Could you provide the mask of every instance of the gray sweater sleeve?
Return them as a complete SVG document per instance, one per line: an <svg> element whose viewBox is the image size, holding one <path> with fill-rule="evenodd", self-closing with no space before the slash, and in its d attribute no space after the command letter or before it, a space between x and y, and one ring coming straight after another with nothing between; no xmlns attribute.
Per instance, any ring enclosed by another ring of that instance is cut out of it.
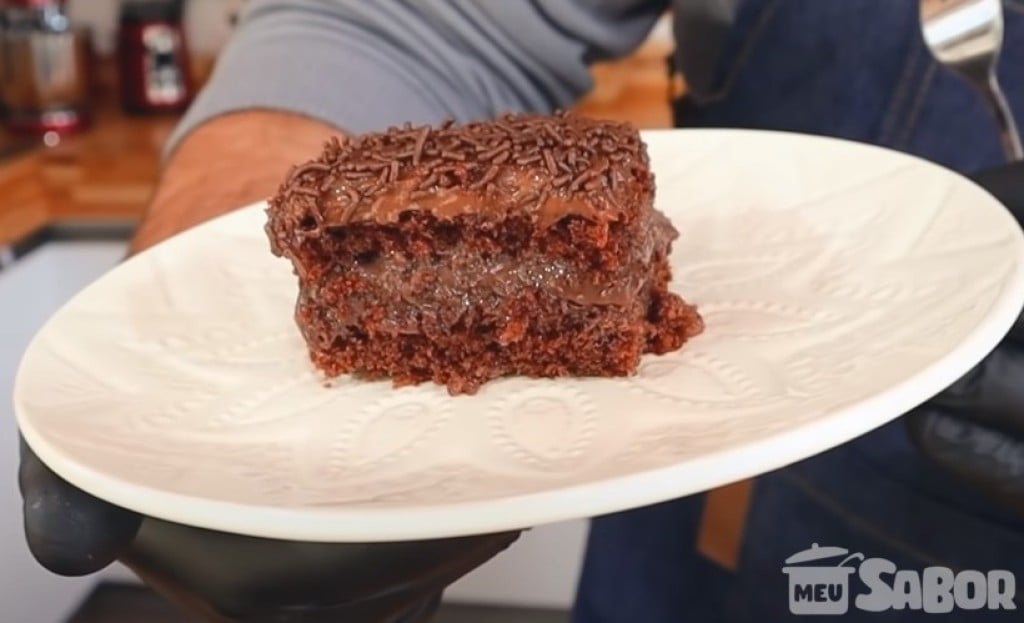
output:
<svg viewBox="0 0 1024 623"><path fill-rule="evenodd" d="M640 45L668 3L662 0L250 0L210 79L171 136L167 153L191 130L215 116L246 109L285 110L314 118L349 132L377 130L404 122L433 123L448 117L464 121L515 111L545 112L570 105L592 87L587 65L595 61L623 56Z"/></svg>

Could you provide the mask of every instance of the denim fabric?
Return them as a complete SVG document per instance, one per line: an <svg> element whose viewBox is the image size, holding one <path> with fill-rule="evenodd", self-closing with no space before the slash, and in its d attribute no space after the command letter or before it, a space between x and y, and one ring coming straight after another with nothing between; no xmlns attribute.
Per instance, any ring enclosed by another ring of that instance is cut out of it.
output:
<svg viewBox="0 0 1024 623"><path fill-rule="evenodd" d="M987 570L1001 567L1016 572L1018 611L1013 613L961 612L943 616L904 612L866 613L852 608L840 621L985 621L1024 620L1024 518L999 507L925 462L912 446L900 420L835 449L756 479L737 573L729 573L701 558L694 551L702 494L593 520L573 621L577 623L615 623L752 622L789 620L787 578L781 571L784 559L816 542L891 560L900 568L919 570L931 565ZM677 122L683 126L763 128L819 134L882 145L921 156L961 172L972 172L1004 161L995 124L978 95L934 64L920 37L917 0L748 0L742 7L719 68L715 93L698 101L683 101L677 107ZM1024 116L1024 1L1005 2L1007 25L1001 76L1018 116Z"/></svg>
<svg viewBox="0 0 1024 623"><path fill-rule="evenodd" d="M1002 161L996 125L981 99L969 87L933 63L919 32L918 0L844 0L830 3L817 0L746 0L737 17L735 31L723 54L716 91L698 102L682 102L677 112L680 126L768 128L826 135L877 144L912 153L961 171L970 172ZM1000 75L1013 106L1024 111L1024 1L1004 1L1006 9L1006 37Z"/></svg>

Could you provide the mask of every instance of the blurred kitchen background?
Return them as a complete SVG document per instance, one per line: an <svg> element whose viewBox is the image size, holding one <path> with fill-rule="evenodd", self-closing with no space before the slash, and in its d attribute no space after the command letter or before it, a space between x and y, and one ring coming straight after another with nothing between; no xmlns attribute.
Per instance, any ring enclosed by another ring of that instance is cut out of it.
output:
<svg viewBox="0 0 1024 623"><path fill-rule="evenodd" d="M0 396L9 396L17 363L31 336L64 301L120 260L129 234L145 208L157 177L161 147L185 108L208 77L246 0L0 0L0 295ZM68 579L49 574L32 560L23 542L19 497L16 486L17 430L6 398L0 411L0 594L4 621L23 623L109 623L186 621L140 588L131 574L118 566L95 577ZM573 597L586 531L586 522L570 522L531 530L518 545L455 585L447 594L448 602L506 608L503 612L452 608L437 623L473 620L513 623L562 621ZM644 46L629 58L594 67L595 88L579 107L584 113L629 120L647 129L669 124L668 98L683 85L667 79L665 59L672 45L668 19L660 23Z"/></svg>

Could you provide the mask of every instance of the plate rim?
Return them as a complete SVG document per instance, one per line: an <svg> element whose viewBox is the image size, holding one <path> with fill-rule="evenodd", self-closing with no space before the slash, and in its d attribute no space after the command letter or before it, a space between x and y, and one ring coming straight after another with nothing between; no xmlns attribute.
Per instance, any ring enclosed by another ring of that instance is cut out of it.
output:
<svg viewBox="0 0 1024 623"><path fill-rule="evenodd" d="M18 429L25 442L53 472L83 490L113 504L153 518L213 530L258 537L313 542L384 542L443 538L528 529L542 525L592 517L684 497L769 472L839 446L896 419L945 389L987 356L1007 334L1019 315L1024 298L1024 231L1002 203L977 183L956 171L914 155L848 139L771 130L668 128L641 131L642 135L660 134L785 135L794 140L845 143L851 148L871 150L945 172L974 187L990 200L1014 231L1015 262L991 308L952 350L885 390L830 411L826 415L752 441L668 465L602 479L524 494L430 506L396 504L370 507L350 505L284 507L222 501L154 489L108 475L64 455L33 426L22 393L27 360L53 322L114 271L158 250L176 245L200 228L216 227L219 222L265 208L266 200L254 202L213 218L177 234L120 263L69 298L35 333L22 355L14 378L13 405ZM616 488L615 498L597 493ZM408 512L415 512L416 521L404 519ZM780 453L780 447L799 449Z"/></svg>

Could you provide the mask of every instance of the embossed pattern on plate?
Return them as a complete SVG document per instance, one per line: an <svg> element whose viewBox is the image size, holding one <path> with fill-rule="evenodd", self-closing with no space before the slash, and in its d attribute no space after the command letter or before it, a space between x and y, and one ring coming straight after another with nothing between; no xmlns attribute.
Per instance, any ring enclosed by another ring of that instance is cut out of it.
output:
<svg viewBox="0 0 1024 623"><path fill-rule="evenodd" d="M477 396L452 398L432 384L395 390L386 382L365 383L342 377L326 388L311 368L292 318L295 284L289 264L269 254L261 205L251 206L192 230L124 263L74 298L39 332L22 361L15 392L16 413L27 440L58 473L95 494L147 514L204 527L270 537L354 541L423 538L514 528L620 510L688 494L769 470L835 446L899 415L942 389L981 359L1008 329L1024 298L1022 233L1004 209L973 184L938 167L882 149L827 139L764 132L688 130L646 132L658 186L657 203L683 233L672 257L674 288L701 307L708 330L677 354L645 357L638 376L627 379L502 380L489 383Z"/></svg>

